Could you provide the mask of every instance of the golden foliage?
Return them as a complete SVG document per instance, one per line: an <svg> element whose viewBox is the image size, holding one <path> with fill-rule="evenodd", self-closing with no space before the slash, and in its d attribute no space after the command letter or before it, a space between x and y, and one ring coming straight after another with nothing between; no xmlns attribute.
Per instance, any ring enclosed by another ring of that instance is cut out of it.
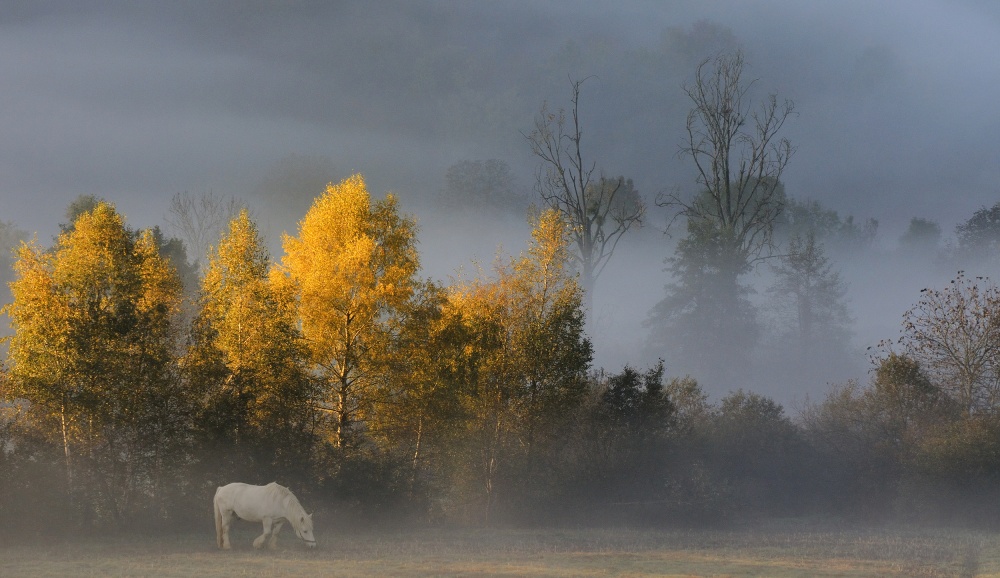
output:
<svg viewBox="0 0 1000 578"><path fill-rule="evenodd" d="M328 384L330 391L325 407L336 417L334 440L338 444L355 422L363 420L369 414L379 381L385 378L385 364L391 352L391 342L398 330L401 313L413 295L415 278L419 265L415 244L416 227L413 220L399 215L396 199L391 195L373 205L362 175L355 175L336 185L330 184L299 224L299 236L285 236L283 242L285 253L280 270L292 286L298 302L298 317L316 373Z"/></svg>
<svg viewBox="0 0 1000 578"><path fill-rule="evenodd" d="M257 228L244 209L229 224L216 247L211 250L202 283L200 316L194 342L186 357L189 374L206 392L205 411L214 427L230 436L236 444L253 436L259 441L294 422L308 422L308 392L300 358L301 346L292 304L292 297L281 278L271 274L271 262Z"/></svg>
<svg viewBox="0 0 1000 578"><path fill-rule="evenodd" d="M135 481L144 475L152 476L153 462L165 451L164 432L185 416L163 411L163 407L175 406L178 395L170 376L174 349L171 319L179 308L181 285L173 267L160 255L154 235L149 230L138 234L126 228L123 217L107 202L98 202L90 211L80 214L73 226L61 232L52 250L44 251L34 242L21 245L15 267L16 279L10 284L14 301L6 307L14 332L9 339L10 376L14 394L28 401L39 431L63 445L68 481L73 486L73 456L85 453L90 474L102 482L96 486L102 506L120 517L138 490Z"/></svg>
<svg viewBox="0 0 1000 578"><path fill-rule="evenodd" d="M462 383L462 403L466 421L466 448L479 464L474 475L464 477L476 487L486 488L485 515L489 518L499 474L517 460L532 460L536 446L546 437L542 430L566 418L585 390L584 376L593 352L583 332L583 296L575 273L569 265L570 228L556 210L550 209L538 215L534 222L533 239L526 253L507 262L497 261L492 279L474 279L451 287L442 317L461 326L461 354L450 358L455 366L450 372Z"/></svg>

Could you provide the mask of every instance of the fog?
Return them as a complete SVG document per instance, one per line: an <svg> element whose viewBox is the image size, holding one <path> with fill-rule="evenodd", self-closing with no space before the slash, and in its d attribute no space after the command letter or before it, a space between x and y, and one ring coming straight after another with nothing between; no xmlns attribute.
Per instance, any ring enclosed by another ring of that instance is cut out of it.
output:
<svg viewBox="0 0 1000 578"><path fill-rule="evenodd" d="M530 198L537 164L524 137L544 101L554 108L569 106L570 80L585 78L580 105L586 153L606 174L632 177L650 208L645 228L626 237L597 286L587 330L595 343L595 367L650 366L667 353L649 350L643 323L669 279L663 268L681 229L663 233L669 216L653 203L660 192L695 190L694 166L677 155L690 103L682 90L700 60L736 46L744 49L757 98L772 92L795 102L797 113L783 131L797 149L782 178L789 198L817 201L843 216L880 221L875 247L889 256L913 216L939 223L946 239L976 210L997 203L1000 178L1000 71L989 59L1000 52L1000 8L988 1L911 1L811 3L778 0L741 2L329 2L247 3L7 2L0 5L0 197L3 219L48 240L57 232L66 206L79 195L96 195L114 202L133 227L163 226L171 196L181 192L235 195L253 207L277 259L281 233L293 228L323 184L361 171L376 197L391 191L419 222L423 275L445 281L478 262L488 266L499 248L511 254L524 248L528 233L523 206L515 203L501 211L446 212L438 201L448 168L462 160L501 159L510 166L517 191ZM761 370L741 384L703 384L714 396L739 385L793 404L822 394L826 383L865 375L867 347L898 334L901 314L917 300L922 286L942 286L956 273L947 266L900 265L889 257L861 260L830 254L848 284L857 363L833 375L785 376ZM755 286L767 285L765 265L750 275ZM684 373L683 363L668 364L667 374Z"/></svg>

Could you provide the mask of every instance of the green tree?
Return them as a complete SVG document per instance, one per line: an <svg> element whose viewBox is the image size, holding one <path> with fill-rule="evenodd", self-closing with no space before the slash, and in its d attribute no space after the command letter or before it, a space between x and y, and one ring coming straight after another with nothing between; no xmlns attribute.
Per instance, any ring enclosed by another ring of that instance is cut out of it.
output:
<svg viewBox="0 0 1000 578"><path fill-rule="evenodd" d="M322 384L321 409L330 416L328 438L335 447L346 447L360 442L366 423L373 418L379 396L385 393L394 344L399 335L403 314L413 298L419 261L416 249L416 226L412 218L399 215L396 198L389 194L384 200L372 203L363 178L357 174L336 185L329 185L300 223L298 237L284 236L285 255L279 271L290 284L313 372Z"/></svg>
<svg viewBox="0 0 1000 578"><path fill-rule="evenodd" d="M584 501L576 507L586 504L595 514L615 515L604 508L595 508L595 504L658 502L666 499L664 482L670 469L669 446L675 435L675 406L663 381L664 367L661 363L643 373L627 366L620 373L598 380L594 399L580 427L579 435L583 444L583 455L571 491Z"/></svg>
<svg viewBox="0 0 1000 578"><path fill-rule="evenodd" d="M735 488L739 505L756 512L786 514L797 511L805 498L804 473L808 466L799 432L792 422L785 414L782 406L770 398L751 392L738 390L721 399L718 414L714 421L712 457L716 460L715 466L719 480L729 480Z"/></svg>
<svg viewBox="0 0 1000 578"><path fill-rule="evenodd" d="M875 360L871 381L866 387L853 381L833 389L822 403L807 408L802 415L803 432L825 466L813 473L812 482L820 490L817 494L835 512L849 512L860 517L882 517L893 514L897 505L913 514L930 506L915 489L930 470L937 470L934 476L942 472L944 460L936 455L946 443L941 443L959 429L954 426L962 410L930 377L917 360L902 354L890 353ZM930 491L934 501L940 501L942 487L938 485Z"/></svg>
<svg viewBox="0 0 1000 578"><path fill-rule="evenodd" d="M824 466L813 472L812 481L822 497L822 505L829 511L864 517L879 517L891 511L901 473L895 451L884 443L888 440L873 413L866 386L852 379L846 383L833 386L821 402L807 407L801 417L805 434Z"/></svg>
<svg viewBox="0 0 1000 578"><path fill-rule="evenodd" d="M818 201L812 200L800 201L793 198L786 198L780 215L775 225L775 233L777 241L782 242L796 236L805 237L812 233L824 245L837 249L856 251L869 249L876 238L878 227L878 221L870 218L860 225L856 224L853 214L842 218L835 210L823 207Z"/></svg>
<svg viewBox="0 0 1000 578"><path fill-rule="evenodd" d="M17 278L11 285L14 300L6 309L13 326L9 357L15 396L28 400L44 428L63 448L68 486L84 508L93 508L97 515L118 521L141 510L146 499L162 500L169 458L181 449L190 418L189 403L174 374L175 332L171 322L178 308L180 285L174 270L161 256L152 232L131 232L113 206L101 201L61 232L52 251L44 251L33 243L21 245L15 267Z"/></svg>
<svg viewBox="0 0 1000 578"><path fill-rule="evenodd" d="M781 234L785 239L797 236L803 237L811 233L820 240L824 240L836 234L842 226L842 221L837 211L823 207L818 201L812 200L799 201L794 198L786 198L781 214L776 224L776 234Z"/></svg>
<svg viewBox="0 0 1000 578"><path fill-rule="evenodd" d="M571 269L571 254L569 248L572 237L572 226L557 211L549 210L539 215L534 222L532 241L525 255L515 262L509 282L515 310L515 351L520 353L519 363L527 391L525 440L530 467L534 467L536 440L544 435L543 429L558 419L560 409L578 403L585 387L585 372L592 359L592 347L585 335L583 302L585 295Z"/></svg>
<svg viewBox="0 0 1000 578"><path fill-rule="evenodd" d="M629 445L633 443L640 447L648 440L660 436L672 426L670 421L675 409L665 390L663 380L664 367L661 361L657 366L642 374L627 365L621 373L609 377L602 392L599 410L601 421L607 424L606 434L612 436L623 436Z"/></svg>
<svg viewBox="0 0 1000 578"><path fill-rule="evenodd" d="M427 281L415 285L414 297L405 309L389 367L389 374L377 403L378 409L368 428L369 434L381 447L400 456L409 466L409 490L411 502L416 501L423 485L437 481L446 463L451 445L460 436L461 410L460 390L462 383L458 369L464 365L464 334L456 320L444 314L447 297L446 289L433 282Z"/></svg>
<svg viewBox="0 0 1000 578"><path fill-rule="evenodd" d="M905 355L891 353L877 361L870 391L866 392L870 417L881 433L880 445L883 453L891 457L899 473L897 505L903 515L908 519L982 521L993 519L998 511L995 502L996 484L1000 475L999 443L1000 423L992 411L969 415L944 388L934 382L918 361Z"/></svg>
<svg viewBox="0 0 1000 578"><path fill-rule="evenodd" d="M956 268L979 272L986 275L997 275L1000 261L997 257L1000 246L1000 202L990 207L983 207L978 210L968 219L956 225L954 232L955 238L955 244L949 245L947 254L948 262L957 264Z"/></svg>
<svg viewBox="0 0 1000 578"><path fill-rule="evenodd" d="M925 431L929 420L953 412L957 407L939 386L935 385L918 361L905 355L891 353L877 361L869 395L875 413L885 418L883 427L889 436L899 440L906 438L912 443L914 434Z"/></svg>
<svg viewBox="0 0 1000 578"><path fill-rule="evenodd" d="M100 203L105 201L101 198L94 195L84 195L80 194L67 207L65 212L66 222L59 225L62 232L67 232L72 230L78 218L84 214L92 211Z"/></svg>

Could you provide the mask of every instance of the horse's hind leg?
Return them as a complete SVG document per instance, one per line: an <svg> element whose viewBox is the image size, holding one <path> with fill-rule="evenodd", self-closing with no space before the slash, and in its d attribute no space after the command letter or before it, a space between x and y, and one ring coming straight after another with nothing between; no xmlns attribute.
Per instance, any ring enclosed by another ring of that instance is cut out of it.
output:
<svg viewBox="0 0 1000 578"><path fill-rule="evenodd" d="M271 534L270 539L268 543L268 548L272 550L276 549L276 544L277 536L284 523L284 519L275 522L271 530Z"/></svg>
<svg viewBox="0 0 1000 578"><path fill-rule="evenodd" d="M218 533L219 547L222 549L227 550L231 549L229 534L230 525L232 520L232 512L226 511L221 511L221 523L218 529Z"/></svg>
<svg viewBox="0 0 1000 578"><path fill-rule="evenodd" d="M222 516L219 504L217 498L213 504L215 526L217 534L217 545L220 549L223 548L222 527Z"/></svg>
<svg viewBox="0 0 1000 578"><path fill-rule="evenodd" d="M254 548L258 549L262 547L267 539L270 537L272 524L272 518L265 518L262 520L263 524L263 533L258 537L254 540L253 545Z"/></svg>

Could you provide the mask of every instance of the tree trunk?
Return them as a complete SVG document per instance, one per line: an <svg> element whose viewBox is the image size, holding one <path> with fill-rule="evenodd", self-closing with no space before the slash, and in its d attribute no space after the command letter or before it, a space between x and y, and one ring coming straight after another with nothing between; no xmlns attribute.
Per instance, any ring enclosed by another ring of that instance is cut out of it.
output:
<svg viewBox="0 0 1000 578"><path fill-rule="evenodd" d="M412 464L410 484L410 489L411 495L414 490L420 456L422 437L423 416L418 419L418 425L416 435L415 446L412 460Z"/></svg>
<svg viewBox="0 0 1000 578"><path fill-rule="evenodd" d="M338 420L336 429L337 437L335 444L338 448L343 448L343 440L348 428L349 424L347 409L347 399L346 386L342 383L338 393Z"/></svg>
<svg viewBox="0 0 1000 578"><path fill-rule="evenodd" d="M68 493L72 503L73 491L73 475L71 455L67 422L66 413L65 395L60 410L61 431L64 449Z"/></svg>

